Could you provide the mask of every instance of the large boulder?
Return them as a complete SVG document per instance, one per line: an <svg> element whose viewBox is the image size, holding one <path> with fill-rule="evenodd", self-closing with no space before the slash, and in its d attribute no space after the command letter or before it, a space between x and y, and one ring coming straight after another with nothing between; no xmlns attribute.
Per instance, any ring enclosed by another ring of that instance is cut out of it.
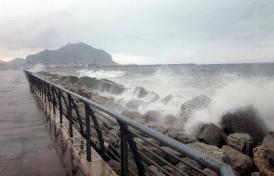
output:
<svg viewBox="0 0 274 176"><path fill-rule="evenodd" d="M222 126L225 132L229 134L232 133L246 133L250 135L253 139L255 143L260 143L263 139L266 134L267 134L268 130L264 122L259 117L257 112L252 106L248 106L248 107L239 108L233 112L225 114L222 118L221 123Z"/></svg>
<svg viewBox="0 0 274 176"><path fill-rule="evenodd" d="M181 162L177 164L176 167L182 171L182 172L187 174L188 175L195 176L199 176L199 173L194 169L193 169L185 164ZM191 164L193 166L194 166L199 169L202 169L201 165L200 165L195 161L187 157L181 159L186 163Z"/></svg>
<svg viewBox="0 0 274 176"><path fill-rule="evenodd" d="M79 87L80 86L85 86L94 90L97 89L98 83L99 85L99 80L95 79L97 78L93 78L85 76L84 77L80 77L78 80Z"/></svg>
<svg viewBox="0 0 274 176"><path fill-rule="evenodd" d="M206 143L197 142L193 143L187 144L188 147L198 150L203 153L207 155L212 157L221 161L224 161L225 157L224 151L221 149L215 146L206 144L204 144Z"/></svg>
<svg viewBox="0 0 274 176"><path fill-rule="evenodd" d="M267 134L263 140L263 143L261 143L265 146L270 147L268 148L273 148L274 150L274 132L269 132L271 133Z"/></svg>
<svg viewBox="0 0 274 176"><path fill-rule="evenodd" d="M181 117L186 120L187 120L192 113L196 110L202 109L207 107L210 104L211 100L210 98L204 95L200 95L198 96L193 98L187 101L183 104L181 106Z"/></svg>
<svg viewBox="0 0 274 176"><path fill-rule="evenodd" d="M197 139L193 136L189 134L184 133L183 130L174 128L169 128L165 131L164 135L165 134L170 137L180 142L185 144L197 142Z"/></svg>
<svg viewBox="0 0 274 176"><path fill-rule="evenodd" d="M161 101L163 104L168 104L170 101L171 100L173 99L173 95L169 95L165 96L162 100L161 98Z"/></svg>
<svg viewBox="0 0 274 176"><path fill-rule="evenodd" d="M126 110L121 113L121 114L133 120L140 119L141 118L141 114L139 112L135 111L130 111Z"/></svg>
<svg viewBox="0 0 274 176"><path fill-rule="evenodd" d="M231 165L231 166L235 171L241 175L245 176L246 175L251 171L252 171L253 167L253 162L251 158L247 155L243 154L237 150L236 150L229 146L225 145L222 148L225 155L225 162Z"/></svg>
<svg viewBox="0 0 274 176"><path fill-rule="evenodd" d="M249 155L253 152L252 151L253 146L254 146L252 137L249 134L245 133L233 133L235 134L230 134L227 138L227 145L228 145L241 152L245 154Z"/></svg>
<svg viewBox="0 0 274 176"><path fill-rule="evenodd" d="M261 145L253 149L253 159L257 168L262 176L273 176L274 174L274 168L269 161L270 158L274 156L274 150L273 148L269 148L265 146Z"/></svg>
<svg viewBox="0 0 274 176"><path fill-rule="evenodd" d="M138 98L141 98L147 95L148 93L148 92L145 88L141 87L137 87L133 90L133 94Z"/></svg>
<svg viewBox="0 0 274 176"><path fill-rule="evenodd" d="M178 121L177 117L171 114L167 115L166 115L164 119L164 124L169 125L171 125L177 122Z"/></svg>
<svg viewBox="0 0 274 176"><path fill-rule="evenodd" d="M162 115L159 111L151 110L153 111L149 111L144 114L143 117L144 118L146 122L155 121L159 121L161 119Z"/></svg>
<svg viewBox="0 0 274 176"><path fill-rule="evenodd" d="M131 100L127 102L125 106L127 108L133 110L137 110L140 105L144 103L142 100Z"/></svg>
<svg viewBox="0 0 274 176"><path fill-rule="evenodd" d="M223 142L222 136L222 132L216 125L212 124L206 124L202 126L202 127L198 133L196 137L199 141L203 142L210 145L214 145L218 147L220 147Z"/></svg>

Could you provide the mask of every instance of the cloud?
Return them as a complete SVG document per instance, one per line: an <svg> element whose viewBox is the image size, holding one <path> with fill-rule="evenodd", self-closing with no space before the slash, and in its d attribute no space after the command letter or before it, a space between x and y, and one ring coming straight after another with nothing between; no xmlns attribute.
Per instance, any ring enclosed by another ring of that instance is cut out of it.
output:
<svg viewBox="0 0 274 176"><path fill-rule="evenodd" d="M22 56L29 55L28 50L36 50L44 48L52 49L57 48L69 42L85 42L95 47L104 49L113 54L123 56L121 62L126 63L131 60L139 64L143 62L162 63L207 62L207 63L224 62L274 61L272 49L274 36L274 1L270 0L261 1L251 0L195 0L191 1L183 0L122 0L118 1L110 0L39 0L1 0L0 5L0 58L6 58L2 51L21 51ZM138 59L128 59L133 57Z"/></svg>

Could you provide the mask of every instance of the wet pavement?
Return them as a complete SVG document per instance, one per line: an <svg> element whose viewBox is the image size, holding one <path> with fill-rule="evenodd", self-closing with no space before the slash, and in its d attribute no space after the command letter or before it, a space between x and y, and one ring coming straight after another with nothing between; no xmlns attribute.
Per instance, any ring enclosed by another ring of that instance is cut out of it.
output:
<svg viewBox="0 0 274 176"><path fill-rule="evenodd" d="M0 71L0 176L18 176L16 175L24 176L59 176L66 175L59 158L56 152L54 143L51 140L43 120L42 113L39 111L34 99L29 90L29 86L24 74L22 71Z"/></svg>

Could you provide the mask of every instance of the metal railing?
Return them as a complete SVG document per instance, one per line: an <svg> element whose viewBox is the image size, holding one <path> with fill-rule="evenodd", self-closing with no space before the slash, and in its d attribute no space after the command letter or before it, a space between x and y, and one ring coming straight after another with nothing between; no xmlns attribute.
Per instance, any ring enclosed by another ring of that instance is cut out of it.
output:
<svg viewBox="0 0 274 176"><path fill-rule="evenodd" d="M210 175L202 169L209 168L213 170L221 176L234 176L233 171L229 165L218 160L210 157L179 142L167 136L160 133L124 116L114 112L88 99L66 89L26 70L24 70L30 84L30 87L34 94L38 95L44 103L48 105L52 110L54 114L58 112L60 119L60 123L63 123L63 118L67 119L69 123L68 127L70 137L73 137L73 128L77 129L82 136L86 141L86 159L91 162L91 147L93 147L101 156L118 174L123 176L132 175L171 175L175 176L180 175ZM189 158L194 161L189 162Z"/></svg>

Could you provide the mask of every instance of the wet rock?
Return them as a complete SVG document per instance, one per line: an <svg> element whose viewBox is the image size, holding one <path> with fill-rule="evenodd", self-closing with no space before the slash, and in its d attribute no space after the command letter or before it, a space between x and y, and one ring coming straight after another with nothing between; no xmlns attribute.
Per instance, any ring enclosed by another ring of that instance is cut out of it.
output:
<svg viewBox="0 0 274 176"><path fill-rule="evenodd" d="M148 127L153 129L161 133L164 133L166 130L166 128L162 126L159 125L159 122L155 121L152 121L147 123L144 125L148 126Z"/></svg>
<svg viewBox="0 0 274 176"><path fill-rule="evenodd" d="M139 144L146 147L154 145L158 146L159 145L159 141L156 140L152 138L145 138L145 140L144 140L140 138L136 137L135 139L134 137L134 141Z"/></svg>
<svg viewBox="0 0 274 176"><path fill-rule="evenodd" d="M160 97L157 93L153 92L149 92L146 96L145 98L147 103L151 103L157 101Z"/></svg>
<svg viewBox="0 0 274 176"><path fill-rule="evenodd" d="M164 119L164 124L171 125L177 122L177 117L171 114L170 115L166 115Z"/></svg>
<svg viewBox="0 0 274 176"><path fill-rule="evenodd" d="M248 106L248 107L239 108L232 113L228 113L222 117L221 124L225 132L229 134L232 133L246 133L250 135L253 139L255 143L260 143L263 139L266 134L267 134L268 130L266 126L262 120L259 117L256 111L252 106Z"/></svg>
<svg viewBox="0 0 274 176"><path fill-rule="evenodd" d="M112 98L96 95L94 96L92 96L91 99L97 103L104 106L107 106L113 103L113 99Z"/></svg>
<svg viewBox="0 0 274 176"><path fill-rule="evenodd" d="M165 131L165 134L174 139L180 142L185 144L192 143L196 142L197 140L196 138L191 135L184 133L181 129L169 128Z"/></svg>
<svg viewBox="0 0 274 176"><path fill-rule="evenodd" d="M245 133L233 133L235 134L230 134L227 138L227 145L228 145L237 150L245 154L250 155L252 153L252 149L254 145L253 144L253 140L249 134Z"/></svg>
<svg viewBox="0 0 274 176"><path fill-rule="evenodd" d="M81 76L78 80L79 87L80 86L84 86L88 87L92 89L96 89L98 85L99 81L95 78L91 78L86 76L82 77Z"/></svg>
<svg viewBox="0 0 274 176"><path fill-rule="evenodd" d="M165 162L158 157L157 157L159 154L159 149L155 147L151 146L146 146L148 147L139 147L140 154L141 152L142 154L142 159L149 165L153 165L153 162L157 163L157 164L162 166L166 164ZM160 156L161 158L161 155Z"/></svg>
<svg viewBox="0 0 274 176"><path fill-rule="evenodd" d="M146 122L155 121L157 121L161 119L162 115L160 112L156 111L152 110L154 111L149 111L144 114L143 117L144 118Z"/></svg>
<svg viewBox="0 0 274 176"><path fill-rule="evenodd" d="M253 159L257 168L262 176L273 176L274 174L274 167L270 164L269 159L272 156L274 156L274 150L273 148L269 148L265 146L261 145L253 149Z"/></svg>
<svg viewBox="0 0 274 176"><path fill-rule="evenodd" d="M274 132L271 132L267 134L263 140L263 145L269 147L269 148L273 148L274 150Z"/></svg>
<svg viewBox="0 0 274 176"><path fill-rule="evenodd" d="M112 81L104 79L100 80L98 80L98 85L97 90L103 92L107 92L111 94L117 95L122 93L125 89L124 86L123 86L120 84L118 84Z"/></svg>
<svg viewBox="0 0 274 176"><path fill-rule="evenodd" d="M211 100L210 98L204 95L200 95L200 96L195 97L185 102L181 107L181 117L184 119L188 119L191 114L192 113L196 110L205 108L210 104Z"/></svg>
<svg viewBox="0 0 274 176"><path fill-rule="evenodd" d="M186 145L192 148L200 151L205 154L207 154L207 155L215 158L221 161L224 161L225 157L224 151L221 149L215 146L206 144L204 143L198 142L194 142L196 143L191 143Z"/></svg>
<svg viewBox="0 0 274 176"><path fill-rule="evenodd" d="M227 145L223 146L222 148L225 155L225 162L231 165L232 168L238 173L243 176L250 172L253 168L253 163L251 158L247 155L243 154L237 150L236 150L231 147Z"/></svg>
<svg viewBox="0 0 274 176"><path fill-rule="evenodd" d="M147 95L148 93L148 91L142 87L136 87L133 92L136 96L137 98L141 98Z"/></svg>
<svg viewBox="0 0 274 176"><path fill-rule="evenodd" d="M126 110L121 113L121 114L133 120L140 119L141 118L141 114L136 111L130 111Z"/></svg>
<svg viewBox="0 0 274 176"><path fill-rule="evenodd" d="M68 76L64 76L60 78L60 79L69 83L74 84L78 82L78 77L69 75Z"/></svg>
<svg viewBox="0 0 274 176"><path fill-rule="evenodd" d="M200 174L197 171L188 166L183 163L180 162L180 163L175 166L182 171L182 172L188 174L186 175L197 176ZM197 167L197 168L202 169L202 167L195 161L187 157L181 159L183 160L183 161L187 163Z"/></svg>
<svg viewBox="0 0 274 176"><path fill-rule="evenodd" d="M218 147L220 147L223 141L222 136L222 132L216 125L212 124L206 124L202 126L202 127L198 133L196 137L199 141L203 142L210 145L214 145Z"/></svg>
<svg viewBox="0 0 274 176"><path fill-rule="evenodd" d="M158 155L162 157L167 161L174 165L178 163L179 161L179 160L175 158L178 157L178 158L182 157L182 154L174 150L169 147L159 147L162 149L158 151ZM175 156L177 157L174 157Z"/></svg>
<svg viewBox="0 0 274 176"><path fill-rule="evenodd" d="M160 101L164 104L168 104L169 103L172 98L173 100L173 95L169 95L165 97Z"/></svg>
<svg viewBox="0 0 274 176"><path fill-rule="evenodd" d="M260 176L260 173L258 172L253 172L249 175L252 176Z"/></svg>
<svg viewBox="0 0 274 176"><path fill-rule="evenodd" d="M144 103L143 101L139 100L132 100L128 102L127 102L125 106L130 109L135 110L137 110L140 105Z"/></svg>
<svg viewBox="0 0 274 176"><path fill-rule="evenodd" d="M218 174L214 171L208 168L203 169L204 172L210 176L218 176ZM201 174L200 174L199 176L205 176Z"/></svg>
<svg viewBox="0 0 274 176"><path fill-rule="evenodd" d="M157 167L153 165L151 165L150 167L149 165L148 171L149 169L148 175L151 176L156 176L154 175L161 176L165 176L165 174Z"/></svg>

